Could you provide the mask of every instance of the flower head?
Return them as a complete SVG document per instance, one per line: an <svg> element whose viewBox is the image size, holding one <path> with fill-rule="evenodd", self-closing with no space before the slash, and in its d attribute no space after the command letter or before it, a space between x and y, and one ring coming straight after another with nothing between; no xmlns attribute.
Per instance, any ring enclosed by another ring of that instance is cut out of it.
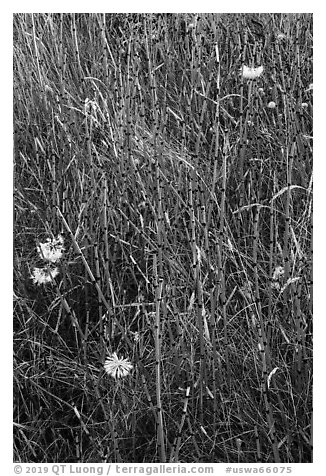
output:
<svg viewBox="0 0 326 476"><path fill-rule="evenodd" d="M267 106L268 108L273 109L276 107L276 103L274 101L270 101Z"/></svg>
<svg viewBox="0 0 326 476"><path fill-rule="evenodd" d="M46 243L41 243L36 247L40 257L47 262L54 263L61 259L64 248L64 241L62 236L58 234L58 237L53 239L47 238Z"/></svg>
<svg viewBox="0 0 326 476"><path fill-rule="evenodd" d="M86 97L84 105L85 113L85 114L89 114L93 112L96 112L97 106L96 102L87 98Z"/></svg>
<svg viewBox="0 0 326 476"><path fill-rule="evenodd" d="M279 278L284 275L285 271L283 266L277 266L274 271L272 279L275 280L281 279Z"/></svg>
<svg viewBox="0 0 326 476"><path fill-rule="evenodd" d="M52 280L59 274L58 268L34 268L31 278L32 279L34 284L38 284L39 285L48 283L53 281Z"/></svg>
<svg viewBox="0 0 326 476"><path fill-rule="evenodd" d="M276 40L279 42L280 42L286 39L286 35L282 33L280 33L276 36Z"/></svg>
<svg viewBox="0 0 326 476"><path fill-rule="evenodd" d="M257 68L251 67L249 67L243 64L242 75L245 79L255 79L259 77L260 77L263 72L264 69L263 66L255 67Z"/></svg>
<svg viewBox="0 0 326 476"><path fill-rule="evenodd" d="M104 364L104 368L107 374L113 377L114 378L119 378L127 376L132 369L133 368L132 364L126 359L120 358L119 359L116 353L113 353L112 356L107 357L107 358Z"/></svg>
<svg viewBox="0 0 326 476"><path fill-rule="evenodd" d="M281 266L277 266L274 271L272 278L272 281L271 286L273 289L280 290L281 288L280 281L285 272L284 268Z"/></svg>

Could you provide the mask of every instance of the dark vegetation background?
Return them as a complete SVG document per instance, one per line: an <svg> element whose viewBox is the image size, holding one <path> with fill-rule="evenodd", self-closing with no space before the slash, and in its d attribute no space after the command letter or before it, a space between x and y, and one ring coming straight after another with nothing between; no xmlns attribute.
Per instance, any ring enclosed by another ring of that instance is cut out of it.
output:
<svg viewBox="0 0 326 476"><path fill-rule="evenodd" d="M311 277L312 245L312 14L165 14L14 14L14 221L14 460L24 462L91 462L112 461L135 462L310 462L312 446L312 287ZM63 232L66 250L55 283L37 286L30 279L33 268L42 265L36 250L37 243ZM106 354L114 352L130 360L135 368L127 378L116 381L104 373L103 365ZM264 73L252 82L241 78L242 66L264 66ZM158 418L157 399L161 399L163 425ZM273 274L279 265L285 273L278 278ZM158 380L158 355L162 371Z"/></svg>

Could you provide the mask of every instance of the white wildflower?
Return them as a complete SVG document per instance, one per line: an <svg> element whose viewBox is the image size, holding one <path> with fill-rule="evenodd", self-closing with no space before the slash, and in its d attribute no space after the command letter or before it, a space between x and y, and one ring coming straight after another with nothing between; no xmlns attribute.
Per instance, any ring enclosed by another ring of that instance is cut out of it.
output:
<svg viewBox="0 0 326 476"><path fill-rule="evenodd" d="M304 102L301 104L302 108L307 108L308 106L308 104Z"/></svg>
<svg viewBox="0 0 326 476"><path fill-rule="evenodd" d="M268 108L273 109L276 107L276 103L274 101L270 101L267 106Z"/></svg>
<svg viewBox="0 0 326 476"><path fill-rule="evenodd" d="M286 39L286 35L282 33L280 33L276 36L276 40L280 42L281 41L285 40Z"/></svg>
<svg viewBox="0 0 326 476"><path fill-rule="evenodd" d="M49 92L53 93L53 89L48 85L46 83L45 87L45 91L49 91Z"/></svg>
<svg viewBox="0 0 326 476"><path fill-rule="evenodd" d="M53 239L47 238L46 243L41 243L37 246L37 250L41 258L47 262L54 263L61 259L64 249L64 241L62 236L58 234L58 237Z"/></svg>
<svg viewBox="0 0 326 476"><path fill-rule="evenodd" d="M139 332L136 331L133 335L134 341L136 343L138 343L140 339L140 335Z"/></svg>
<svg viewBox="0 0 326 476"><path fill-rule="evenodd" d="M85 115L90 114L96 112L97 108L97 104L95 101L91 100L88 98L85 99L84 107Z"/></svg>
<svg viewBox="0 0 326 476"><path fill-rule="evenodd" d="M260 77L263 72L264 69L263 66L255 67L257 68L251 67L249 67L245 65L244 64L242 72L242 76L246 79L255 79L259 77Z"/></svg>
<svg viewBox="0 0 326 476"><path fill-rule="evenodd" d="M285 271L283 266L279 266L275 268L272 279L275 280L281 279L279 278L282 276L283 276Z"/></svg>
<svg viewBox="0 0 326 476"><path fill-rule="evenodd" d="M53 281L52 280L59 274L59 272L58 268L34 268L31 278L32 279L34 284L39 284L37 285L46 284Z"/></svg>
<svg viewBox="0 0 326 476"><path fill-rule="evenodd" d="M272 282L271 286L273 289L280 290L281 288L279 281L284 274L285 271L283 267L281 266L279 266L275 268L272 278Z"/></svg>
<svg viewBox="0 0 326 476"><path fill-rule="evenodd" d="M137 167L138 167L140 162L139 159L140 158L132 158L133 160L134 166Z"/></svg>
<svg viewBox="0 0 326 476"><path fill-rule="evenodd" d="M116 353L113 353L112 356L108 357L107 358L104 364L104 366L106 373L114 378L119 378L127 376L132 369L133 368L132 364L126 359L120 358L119 359Z"/></svg>

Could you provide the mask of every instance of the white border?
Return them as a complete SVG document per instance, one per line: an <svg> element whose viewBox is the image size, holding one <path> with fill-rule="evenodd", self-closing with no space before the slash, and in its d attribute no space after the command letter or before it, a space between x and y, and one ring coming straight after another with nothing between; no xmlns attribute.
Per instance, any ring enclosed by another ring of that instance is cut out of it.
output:
<svg viewBox="0 0 326 476"><path fill-rule="evenodd" d="M321 2L294 2L274 1L267 5L262 2L193 2L189 1L139 2L78 2L58 1L46 5L44 1L30 2L14 1L1 7L0 45L1 51L1 113L1 176L0 199L2 214L2 227L0 235L0 244L2 253L1 298L2 341L0 345L2 369L1 375L2 379L1 406L2 413L1 423L0 466L3 474L13 475L12 451L12 297L12 146L12 14L16 12L102 12L157 12L162 11L175 13L180 12L239 12L243 13L256 12L309 12L314 14L314 175L316 179L314 190L314 216L315 220L314 243L315 266L314 275L314 410L314 463L307 466L296 464L294 474L311 474L316 475L325 474L326 469L323 465L326 456L325 443L325 399L326 331L325 327L326 313L324 300L325 292L325 247L326 235L324 226L326 221L325 196L326 181L325 166L326 156L325 79L324 70L325 58L325 32L326 28L325 9ZM215 474L223 474L217 464Z"/></svg>

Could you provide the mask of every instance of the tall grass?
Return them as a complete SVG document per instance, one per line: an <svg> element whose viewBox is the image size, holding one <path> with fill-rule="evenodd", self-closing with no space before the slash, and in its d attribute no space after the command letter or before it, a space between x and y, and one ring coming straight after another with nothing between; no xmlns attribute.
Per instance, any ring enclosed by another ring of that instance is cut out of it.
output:
<svg viewBox="0 0 326 476"><path fill-rule="evenodd" d="M24 462L281 462L298 463L312 460L312 278L312 89L312 14L169 14L14 14L14 161L15 165L14 336L14 460ZM40 265L36 244L60 233L65 237L65 254L59 265L60 274L45 286L31 283L32 269ZM114 352L130 360L134 367L129 376L115 380L104 372L105 356ZM241 76L243 66L264 66L264 74L252 81Z"/></svg>

